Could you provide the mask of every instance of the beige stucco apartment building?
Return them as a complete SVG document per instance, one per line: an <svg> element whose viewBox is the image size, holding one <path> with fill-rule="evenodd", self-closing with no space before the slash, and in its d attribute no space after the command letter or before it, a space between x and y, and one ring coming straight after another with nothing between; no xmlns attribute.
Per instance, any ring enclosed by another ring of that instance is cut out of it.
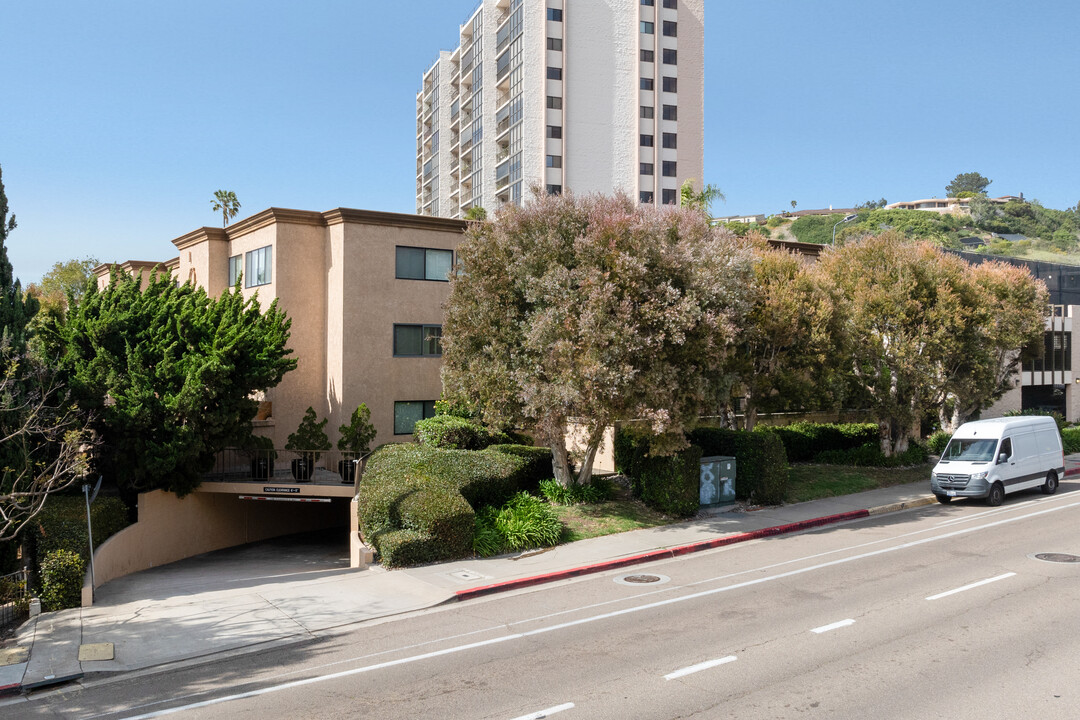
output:
<svg viewBox="0 0 1080 720"><path fill-rule="evenodd" d="M456 220L339 208L325 213L271 208L224 228L202 227L173 240L180 256L164 263L130 261L117 267L147 278L154 267L165 267L179 282L194 281L214 297L231 289L240 273L245 297L256 295L264 308L276 299L292 321L290 345L299 365L275 388L267 390L256 433L270 437L281 449L310 405L320 418L327 417L331 441L359 403L367 403L378 434L374 444L411 439L412 422L431 413L431 404L440 397L441 333L442 304L448 299L448 275L465 223ZM98 267L99 282L107 282L110 265Z"/></svg>

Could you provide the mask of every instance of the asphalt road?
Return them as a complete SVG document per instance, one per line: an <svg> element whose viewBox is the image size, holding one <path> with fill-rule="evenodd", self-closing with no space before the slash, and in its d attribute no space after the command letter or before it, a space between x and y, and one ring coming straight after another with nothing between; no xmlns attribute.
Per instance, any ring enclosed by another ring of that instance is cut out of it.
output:
<svg viewBox="0 0 1080 720"><path fill-rule="evenodd" d="M1068 483L1057 496L1011 495L1000 509L966 502L930 507L716 550L634 568L632 572L594 576L363 625L319 640L160 671L84 683L0 706L2 718L380 718L716 718L1080 718L1080 563L1053 563L1033 558L1036 553L1080 554L1080 495ZM660 578L650 583L618 582L627 574Z"/></svg>

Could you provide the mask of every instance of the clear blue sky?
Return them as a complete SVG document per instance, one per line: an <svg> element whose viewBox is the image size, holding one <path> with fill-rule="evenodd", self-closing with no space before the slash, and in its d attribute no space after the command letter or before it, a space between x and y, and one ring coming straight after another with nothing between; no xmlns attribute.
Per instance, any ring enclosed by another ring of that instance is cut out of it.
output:
<svg viewBox="0 0 1080 720"><path fill-rule="evenodd" d="M0 168L18 228L8 240L9 255L23 284L38 280L56 261L92 255L104 261L167 259L175 255L170 240L203 225L220 224L209 203L216 189L233 190L243 203L240 218L272 206L316 210L347 207L412 213L415 187L415 91L439 49L456 46L457 26L472 12L474 0L337 1L69 0L4 0L0 15ZM882 197L895 201L944 195L944 187L958 172L977 171L992 179L990 195L1022 194L1058 209L1080 202L1080 42L1080 7L1063 0L982 0L975 2L836 0L706 1L706 175L728 195L716 214L773 213L789 208L840 207Z"/></svg>

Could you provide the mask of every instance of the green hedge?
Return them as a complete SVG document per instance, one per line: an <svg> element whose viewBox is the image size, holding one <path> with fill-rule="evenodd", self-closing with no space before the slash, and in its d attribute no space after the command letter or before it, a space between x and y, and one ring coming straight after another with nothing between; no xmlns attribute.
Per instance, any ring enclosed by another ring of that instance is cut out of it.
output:
<svg viewBox="0 0 1080 720"><path fill-rule="evenodd" d="M484 451L446 450L415 444L390 444L372 454L359 490L359 525L364 538L376 547L383 565L394 567L466 557L471 554L475 522L475 510L487 505L500 506L532 482L529 462L525 457L490 448Z"/></svg>
<svg viewBox="0 0 1080 720"><path fill-rule="evenodd" d="M839 450L851 450L876 441L879 436L878 426L873 423L846 423L840 424L824 423L798 422L785 426L757 426L753 432L770 432L776 434L781 440L784 446L788 462L804 462L813 460L817 454L828 451Z"/></svg>
<svg viewBox="0 0 1080 720"><path fill-rule="evenodd" d="M413 435L419 443L437 448L467 450L479 450L493 444L510 442L510 438L506 434L488 429L467 419L452 415L438 415L431 418L419 421L415 424Z"/></svg>
<svg viewBox="0 0 1080 720"><path fill-rule="evenodd" d="M704 456L734 456L736 460L736 497L759 504L772 505L781 504L786 496L788 481L788 462L783 443L774 432L749 432L715 428L698 428L690 433L688 438L691 443L701 448Z"/></svg>
<svg viewBox="0 0 1080 720"><path fill-rule="evenodd" d="M943 453L951 437L949 432L942 430L938 430L930 435L926 442L926 446L929 452L939 455Z"/></svg>
<svg viewBox="0 0 1080 720"><path fill-rule="evenodd" d="M1066 428L1061 431L1064 452L1067 454L1080 453L1080 427L1073 427L1071 428Z"/></svg>
<svg viewBox="0 0 1080 720"><path fill-rule="evenodd" d="M86 562L79 553L63 549L50 550L40 564L41 584L42 584L40 598L43 611L53 611L80 606Z"/></svg>
<svg viewBox="0 0 1080 720"><path fill-rule="evenodd" d="M697 513L700 507L700 461L703 453L700 447L692 446L669 457L641 457L636 463L638 475L632 479L632 490L646 505L659 511L677 517L690 517Z"/></svg>
<svg viewBox="0 0 1080 720"><path fill-rule="evenodd" d="M925 447L917 443L912 443L907 450L902 453L889 457L884 456L878 443L868 443L858 448L847 450L833 450L820 453L814 458L816 463L857 466L890 467L899 467L920 465L926 462L928 458L928 452Z"/></svg>
<svg viewBox="0 0 1080 720"><path fill-rule="evenodd" d="M49 554L60 549L78 554L84 563L89 562L85 497L81 495L56 495L48 497L42 510L31 521L22 533L24 549L29 555L35 577L43 579L43 563ZM127 508L120 499L113 497L98 497L91 506L91 513L95 549L111 536L129 525Z"/></svg>

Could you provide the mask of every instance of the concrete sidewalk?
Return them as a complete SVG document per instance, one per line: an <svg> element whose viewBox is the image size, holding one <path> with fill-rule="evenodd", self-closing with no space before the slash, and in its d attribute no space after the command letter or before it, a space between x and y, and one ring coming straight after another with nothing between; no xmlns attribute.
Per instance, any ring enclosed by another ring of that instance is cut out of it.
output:
<svg viewBox="0 0 1080 720"><path fill-rule="evenodd" d="M121 673L223 653L315 638L335 627L431 607L435 605L636 564L761 537L797 531L935 503L926 481L840 497L747 512L709 511L687 522L579 541L521 557L475 558L394 571L375 566L360 571L327 563L313 570L294 564L286 568L272 552L261 558L214 562L212 554L115 580L99 589L95 606L44 614L25 623L0 659L0 692L25 691L99 673ZM1069 459L1067 476L1080 475L1080 456Z"/></svg>

